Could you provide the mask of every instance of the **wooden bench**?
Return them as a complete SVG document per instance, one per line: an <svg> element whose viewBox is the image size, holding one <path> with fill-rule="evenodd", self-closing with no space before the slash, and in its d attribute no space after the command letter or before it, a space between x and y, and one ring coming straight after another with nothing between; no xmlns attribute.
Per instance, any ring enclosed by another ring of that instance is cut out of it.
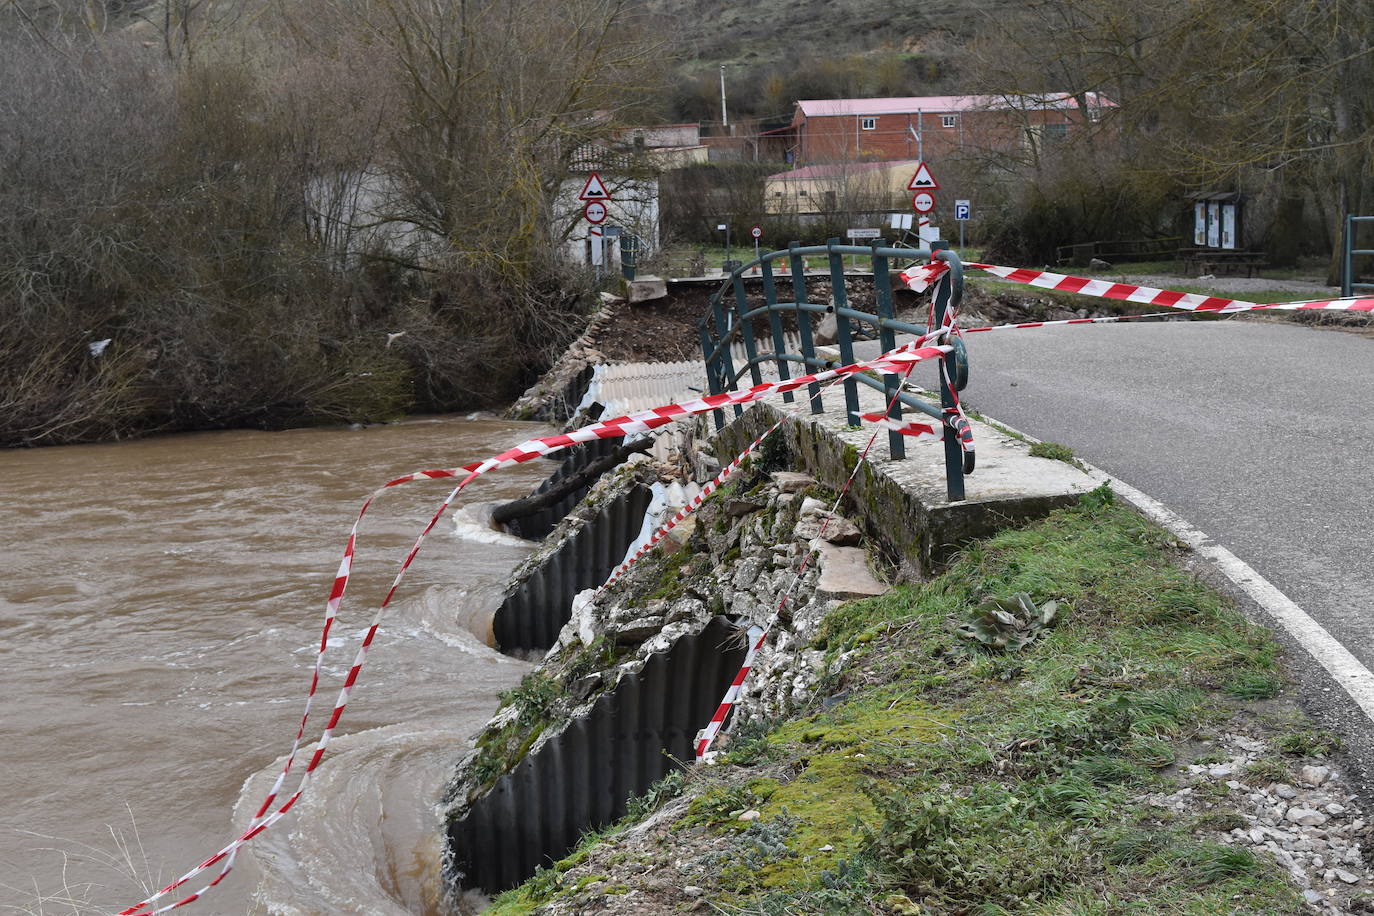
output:
<svg viewBox="0 0 1374 916"><path fill-rule="evenodd" d="M1192 276L1213 275L1238 275L1243 270L1246 277L1253 277L1257 269L1264 267L1267 263L1262 253L1242 250L1208 249L1186 249L1179 252L1184 264L1184 273Z"/></svg>

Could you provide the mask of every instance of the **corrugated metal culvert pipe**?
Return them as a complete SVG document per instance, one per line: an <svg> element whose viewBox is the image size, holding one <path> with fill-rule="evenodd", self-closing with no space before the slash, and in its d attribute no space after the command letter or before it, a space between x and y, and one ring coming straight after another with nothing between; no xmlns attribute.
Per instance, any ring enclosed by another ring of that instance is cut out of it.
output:
<svg viewBox="0 0 1374 916"><path fill-rule="evenodd" d="M599 513L551 554L508 595L496 612L492 624L497 646L504 652L546 650L554 644L560 631L570 618L573 597L581 590L599 587L623 560L627 549L640 533L653 494L649 486L638 485L610 500Z"/></svg>
<svg viewBox="0 0 1374 916"><path fill-rule="evenodd" d="M596 478L587 480L582 487L569 493L558 502L527 516L514 519L507 523L507 529L516 536L530 540L539 540L548 535L582 500L596 482ZM594 461L615 452L621 446L621 439L604 439L581 443L568 450L567 455L554 472L534 490L532 495L541 495Z"/></svg>
<svg viewBox="0 0 1374 916"><path fill-rule="evenodd" d="M682 636L669 651L651 655L641 672L623 676L614 690L602 696L586 716L576 719L497 782L491 791L474 803L464 818L452 822L447 830L460 885L492 894L511 888L572 850L582 834L623 817L629 799L641 794L673 768L672 759L691 760L693 736L710 717L746 655L743 634L723 617L714 618L700 633Z"/></svg>

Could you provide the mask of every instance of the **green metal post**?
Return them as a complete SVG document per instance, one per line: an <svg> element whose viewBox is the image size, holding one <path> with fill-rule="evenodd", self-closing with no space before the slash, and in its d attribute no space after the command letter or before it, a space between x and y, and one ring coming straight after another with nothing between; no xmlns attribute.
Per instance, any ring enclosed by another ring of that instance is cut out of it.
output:
<svg viewBox="0 0 1374 916"><path fill-rule="evenodd" d="M744 345L752 380L754 385L762 384L761 368L757 360L757 348L753 332L752 321L745 317L749 310L748 303L741 276L736 274L732 281L735 302L736 318Z"/></svg>
<svg viewBox="0 0 1374 916"><path fill-rule="evenodd" d="M799 241L791 241L789 245L794 303L800 304L807 301L804 258L795 252L800 246ZM797 310L795 314L803 357L813 360L816 356L809 314ZM823 412L822 398L819 384L808 384L808 392L811 402L811 412L816 415Z"/></svg>
<svg viewBox="0 0 1374 916"><path fill-rule="evenodd" d="M773 353L779 357L776 362L779 380L790 380L790 368L787 361L780 358L786 349L786 343L782 328L780 315L776 308L777 300L776 287L772 267L772 261L763 261L762 266L762 281L766 303L769 309L768 315L773 344ZM792 403L795 399L792 391L783 392L784 403Z"/></svg>
<svg viewBox="0 0 1374 916"><path fill-rule="evenodd" d="M1354 221L1351 214L1347 213L1344 221L1342 282L1341 294L1343 298L1351 296L1353 291L1353 261Z"/></svg>
<svg viewBox="0 0 1374 916"><path fill-rule="evenodd" d="M832 298L834 306L837 332L836 336L842 364L849 365L854 362L853 345L849 319L839 311L848 307L843 260L843 256L833 250L842 243L837 237L827 241L829 263L832 285ZM857 383L850 378L846 378L843 383L848 424L852 426L860 425Z"/></svg>
<svg viewBox="0 0 1374 916"><path fill-rule="evenodd" d="M636 279L636 265L638 249L638 237L630 233L626 233L621 236L621 254L622 274L625 280L632 281Z"/></svg>
<svg viewBox="0 0 1374 916"><path fill-rule="evenodd" d="M735 376L729 343L731 337L725 311L722 306L719 292L709 298L716 329L716 335L720 346L719 367L722 374L722 384L727 389L732 385ZM737 417L742 415L742 409L736 404L734 410Z"/></svg>
<svg viewBox="0 0 1374 916"><path fill-rule="evenodd" d="M708 394L717 394L723 391L717 359L710 358L715 345L704 321L698 327L705 364L708 390ZM724 427L724 412L718 409L712 412L717 432Z"/></svg>
<svg viewBox="0 0 1374 916"><path fill-rule="evenodd" d="M963 467L963 451L954 429L946 423L943 432L943 437L947 479L947 497L951 502L965 500L965 493ZM934 293L935 328L942 327L946 312L954 299L957 306L957 299L954 295L955 271L951 270L938 280ZM946 355L941 362L940 390L942 406L947 412L956 406L946 379L953 379L955 370L953 353ZM931 242L932 252L948 248L948 242ZM962 279L962 271L958 278Z"/></svg>
<svg viewBox="0 0 1374 916"><path fill-rule="evenodd" d="M877 239L871 242L873 250L872 261L877 316L884 319L895 319L895 313L888 257L876 254L877 250L886 246L885 240ZM892 396L899 390L902 380L897 374L885 374L883 378L887 402L892 405L888 415L897 420L901 418L901 402ZM899 432L888 430L890 458L897 461L905 458L905 439ZM889 327L880 325L879 334L881 350L886 353L895 348L895 332Z"/></svg>

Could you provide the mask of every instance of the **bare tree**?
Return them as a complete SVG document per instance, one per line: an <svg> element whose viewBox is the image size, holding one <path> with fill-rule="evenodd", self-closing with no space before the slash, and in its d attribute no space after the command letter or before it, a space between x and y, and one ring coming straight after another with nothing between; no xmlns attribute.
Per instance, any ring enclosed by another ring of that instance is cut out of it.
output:
<svg viewBox="0 0 1374 916"><path fill-rule="evenodd" d="M1174 182L1200 188L1225 184L1259 194L1301 193L1321 211L1332 242L1343 212L1356 211L1371 200L1370 150L1374 145L1374 6L1369 0L1302 0L1278 5L1267 0L1162 0L1125 4L1104 0L1038 0L991 20L974 49L975 69L985 90L1007 92L1058 90L1082 98L1091 91L1105 92L1119 107L1086 135L1106 139L1125 168L1137 174L1141 183Z"/></svg>

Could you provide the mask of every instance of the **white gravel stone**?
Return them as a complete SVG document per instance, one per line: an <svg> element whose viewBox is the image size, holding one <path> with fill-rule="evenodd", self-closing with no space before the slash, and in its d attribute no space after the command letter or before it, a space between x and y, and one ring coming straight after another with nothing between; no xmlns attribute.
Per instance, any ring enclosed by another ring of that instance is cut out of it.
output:
<svg viewBox="0 0 1374 916"><path fill-rule="evenodd" d="M1312 787L1316 787L1321 785L1328 779L1331 774L1330 768L1323 766L1306 765L1302 767L1299 776L1299 781L1304 785Z"/></svg>
<svg viewBox="0 0 1374 916"><path fill-rule="evenodd" d="M1287 810L1284 816L1289 822L1305 826L1320 826L1328 820L1327 816L1314 809L1298 806L1293 806Z"/></svg>
<svg viewBox="0 0 1374 916"><path fill-rule="evenodd" d="M1356 884L1360 882L1360 877L1348 871L1341 869L1335 869L1335 877L1344 883L1349 884Z"/></svg>

